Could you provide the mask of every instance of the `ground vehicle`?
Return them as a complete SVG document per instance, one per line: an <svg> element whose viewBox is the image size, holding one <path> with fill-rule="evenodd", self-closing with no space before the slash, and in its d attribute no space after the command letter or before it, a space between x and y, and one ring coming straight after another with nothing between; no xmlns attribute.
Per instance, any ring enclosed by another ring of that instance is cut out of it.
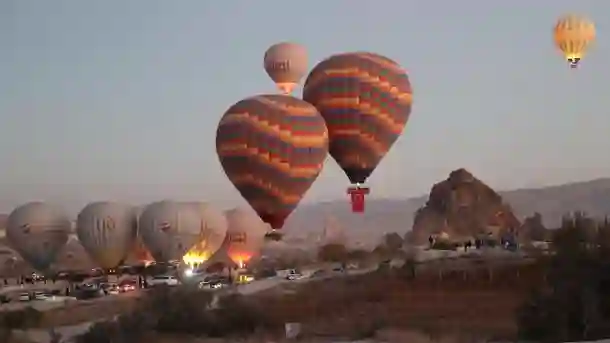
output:
<svg viewBox="0 0 610 343"><path fill-rule="evenodd" d="M211 275L206 277L205 276L204 280L199 283L199 288L206 289L217 289L222 288L228 285L230 283L229 282L228 278L220 275Z"/></svg>
<svg viewBox="0 0 610 343"><path fill-rule="evenodd" d="M335 267L334 269L333 267L333 272L338 273L343 273L345 272L345 268L343 267Z"/></svg>
<svg viewBox="0 0 610 343"><path fill-rule="evenodd" d="M19 294L18 300L22 302L26 302L31 300L31 297L29 293L25 292Z"/></svg>
<svg viewBox="0 0 610 343"><path fill-rule="evenodd" d="M148 281L148 285L152 287L160 285L175 286L179 284L179 283L178 279L174 276L168 275L156 275L158 276L154 276Z"/></svg>
<svg viewBox="0 0 610 343"><path fill-rule="evenodd" d="M106 293L109 295L115 295L120 293L120 290L118 286L119 285L113 284L107 288Z"/></svg>
<svg viewBox="0 0 610 343"><path fill-rule="evenodd" d="M103 291L106 295L117 294L119 293L119 288L117 284L113 283L101 283L99 286Z"/></svg>
<svg viewBox="0 0 610 343"><path fill-rule="evenodd" d="M303 277L297 270L293 269L289 270L287 275L286 278L288 280L295 280L299 279Z"/></svg>
<svg viewBox="0 0 610 343"><path fill-rule="evenodd" d="M49 296L44 293L39 291L35 291L34 293L33 291L32 297L31 295L32 300L47 300L48 297L49 299Z"/></svg>
<svg viewBox="0 0 610 343"><path fill-rule="evenodd" d="M45 279L46 278L42 275L36 273L32 273L31 275L31 279L36 282L37 281L44 281Z"/></svg>
<svg viewBox="0 0 610 343"><path fill-rule="evenodd" d="M137 282L133 280L124 280L120 282L118 286L120 292L122 293L132 291L136 289L137 287Z"/></svg>

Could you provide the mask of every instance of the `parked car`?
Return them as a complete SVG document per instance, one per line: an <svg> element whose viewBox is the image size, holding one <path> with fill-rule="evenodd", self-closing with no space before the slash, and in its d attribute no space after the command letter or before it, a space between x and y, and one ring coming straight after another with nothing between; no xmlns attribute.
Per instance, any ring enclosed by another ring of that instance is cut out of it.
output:
<svg viewBox="0 0 610 343"><path fill-rule="evenodd" d="M35 291L34 293L33 291L32 297L31 295L32 300L47 300L47 299L49 296L43 292L39 291Z"/></svg>
<svg viewBox="0 0 610 343"><path fill-rule="evenodd" d="M226 286L230 283L227 277L226 277L219 275L211 275L206 277L205 276L204 280L199 283L199 288L204 289L217 289L222 288Z"/></svg>
<svg viewBox="0 0 610 343"><path fill-rule="evenodd" d="M137 282L134 280L124 280L119 283L119 291L123 293L136 290L137 286Z"/></svg>
<svg viewBox="0 0 610 343"><path fill-rule="evenodd" d="M19 293L18 300L22 302L27 302L31 300L31 297L30 293L26 292Z"/></svg>
<svg viewBox="0 0 610 343"><path fill-rule="evenodd" d="M179 280L174 276L170 275L157 275L159 276L154 276L148 281L148 285L152 287L160 285L175 286L179 284Z"/></svg>
<svg viewBox="0 0 610 343"><path fill-rule="evenodd" d="M289 270L287 275L286 278L288 280L295 280L303 278L303 275L296 270L294 269L290 269L292 270Z"/></svg>

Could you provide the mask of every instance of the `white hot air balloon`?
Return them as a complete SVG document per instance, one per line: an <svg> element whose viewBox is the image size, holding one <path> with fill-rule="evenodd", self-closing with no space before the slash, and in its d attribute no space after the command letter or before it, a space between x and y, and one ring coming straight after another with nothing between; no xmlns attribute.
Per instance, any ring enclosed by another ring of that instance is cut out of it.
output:
<svg viewBox="0 0 610 343"><path fill-rule="evenodd" d="M41 202L31 202L15 209L8 217L6 233L8 239L13 248L21 255L23 259L29 263L36 269L42 271L47 271L67 241L71 227L71 223L68 217L64 214L62 210L52 205Z"/></svg>
<svg viewBox="0 0 610 343"><path fill-rule="evenodd" d="M95 202L87 205L79 214L77 218L76 229L77 236L85 249L94 261L98 263L101 268L108 269L115 268L123 262L129 252L134 246L137 233L137 217L134 207L118 203L110 202Z"/></svg>
<svg viewBox="0 0 610 343"><path fill-rule="evenodd" d="M181 260L184 255L196 244L203 239L206 227L201 215L196 207L187 203L165 200L150 204L145 208L140 217L139 222L139 228L140 236L154 258L158 262L166 262L176 260Z"/></svg>
<svg viewBox="0 0 610 343"><path fill-rule="evenodd" d="M184 206L193 206L201 218L203 225L203 230L200 239L182 258L184 262L192 267L194 267L208 260L221 246L225 238L228 226L226 217L223 212L204 202L187 202Z"/></svg>
<svg viewBox="0 0 610 343"><path fill-rule="evenodd" d="M264 223L256 213L250 210L240 208L236 208L225 212L228 224L227 234L222 246L219 250L219 254L227 254L238 266L242 267L253 257L259 254L265 240L265 235L269 230L268 224Z"/></svg>

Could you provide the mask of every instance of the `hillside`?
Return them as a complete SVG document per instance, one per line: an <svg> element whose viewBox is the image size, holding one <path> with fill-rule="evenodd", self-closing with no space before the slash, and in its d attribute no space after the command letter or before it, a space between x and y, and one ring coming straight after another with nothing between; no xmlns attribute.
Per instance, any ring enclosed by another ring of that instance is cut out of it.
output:
<svg viewBox="0 0 610 343"><path fill-rule="evenodd" d="M458 240L467 240L479 235L492 234L497 237L514 232L520 228L521 224L512 211L511 207L490 187L463 168L451 172L446 180L437 183L432 187L426 204L417 211L413 223L411 241L421 243L427 242L428 237L443 234Z"/></svg>
<svg viewBox="0 0 610 343"><path fill-rule="evenodd" d="M305 231L310 232L309 228L321 229L328 217L332 215L333 222L341 223L345 229L364 240L373 236L379 236L386 232L406 232L412 228L415 212L427 202L429 196L423 196L407 199L368 199L366 214L354 214L350 211L348 199L301 206L288 221L286 229L292 232ZM541 214L545 226L552 228L559 225L562 215L575 211L583 211L594 217L602 217L610 214L610 178L573 183L534 189L521 189L497 192L511 207L520 221L536 212Z"/></svg>
<svg viewBox="0 0 610 343"><path fill-rule="evenodd" d="M428 195L405 199L367 199L367 209L365 214L352 214L348 199L312 204L305 204L299 207L286 223L286 231L302 237L310 237L315 233L321 233L325 225L330 222L349 233L355 240L374 243L376 238L387 232L406 232L412 228L415 212L428 202ZM498 192L504 202L510 205L514 213L520 221L537 212L542 215L544 226L551 228L558 226L563 214L579 210L584 211L595 217L602 217L610 213L610 178L573 183L534 189L521 189ZM0 226L6 219L6 215L0 215Z"/></svg>

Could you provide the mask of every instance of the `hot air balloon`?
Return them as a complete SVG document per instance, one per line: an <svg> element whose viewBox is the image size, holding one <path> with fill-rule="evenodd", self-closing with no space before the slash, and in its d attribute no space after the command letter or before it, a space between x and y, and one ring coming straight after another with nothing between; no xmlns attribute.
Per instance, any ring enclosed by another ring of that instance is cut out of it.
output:
<svg viewBox="0 0 610 343"><path fill-rule="evenodd" d="M312 105L294 97L282 95L259 95L239 101L228 109L222 118L217 129L216 148L222 166L229 179L264 222L269 223L274 230L282 227L286 218L291 213L322 170L323 164L328 152L328 133L323 119Z"/></svg>
<svg viewBox="0 0 610 343"><path fill-rule="evenodd" d="M139 220L139 231L143 241L154 258L158 262L167 262L182 259L186 252L199 242L205 229L205 222L196 207L185 203L166 200L153 203L147 206L142 213Z"/></svg>
<svg viewBox="0 0 610 343"><path fill-rule="evenodd" d="M264 58L264 66L265 70L271 79L275 82L278 89L285 94L290 94L298 84L307 71L307 52L304 47L295 43L283 42L271 46L265 53Z"/></svg>
<svg viewBox="0 0 610 343"><path fill-rule="evenodd" d="M193 206L197 212L202 216L204 229L202 230L200 239L182 258L184 262L193 268L209 259L220 247L225 239L228 225L227 220L223 212L204 202L191 202L186 204Z"/></svg>
<svg viewBox="0 0 610 343"><path fill-rule="evenodd" d="M352 198L352 211L357 212L364 212L364 196L369 193L369 189L362 186L404 130L411 111L412 93L410 82L405 70L389 58L377 54L365 52L336 54L317 64L307 77L303 91L303 99L316 107L325 120L329 134L329 152L346 174L354 186L347 189Z"/></svg>
<svg viewBox="0 0 610 343"><path fill-rule="evenodd" d="M54 261L57 256L68 240L69 233L71 228L71 223L67 216L57 207L41 202L31 202L15 209L8 217L6 233L8 240L13 248L21 255L23 259L29 263L36 269L40 271L46 271Z"/></svg>
<svg viewBox="0 0 610 343"><path fill-rule="evenodd" d="M115 268L123 263L129 252L134 246L137 233L137 216L134 207L127 205L111 202L93 202L84 207L77 217L76 230L77 235L82 245L93 260L98 263L101 268L106 269Z"/></svg>
<svg viewBox="0 0 610 343"><path fill-rule="evenodd" d="M583 57L584 57L592 43L594 42L596 34L595 26L593 22L583 17L575 15L567 15L560 18L557 22L554 29L554 41L558 49L563 53L571 68L576 68Z"/></svg>
<svg viewBox="0 0 610 343"><path fill-rule="evenodd" d="M226 254L237 266L242 267L254 256L258 254L265 240L265 235L268 230L267 226L254 212L241 208L237 208L225 212L228 223L227 235L218 253L220 255ZM211 260L214 261L213 257Z"/></svg>

